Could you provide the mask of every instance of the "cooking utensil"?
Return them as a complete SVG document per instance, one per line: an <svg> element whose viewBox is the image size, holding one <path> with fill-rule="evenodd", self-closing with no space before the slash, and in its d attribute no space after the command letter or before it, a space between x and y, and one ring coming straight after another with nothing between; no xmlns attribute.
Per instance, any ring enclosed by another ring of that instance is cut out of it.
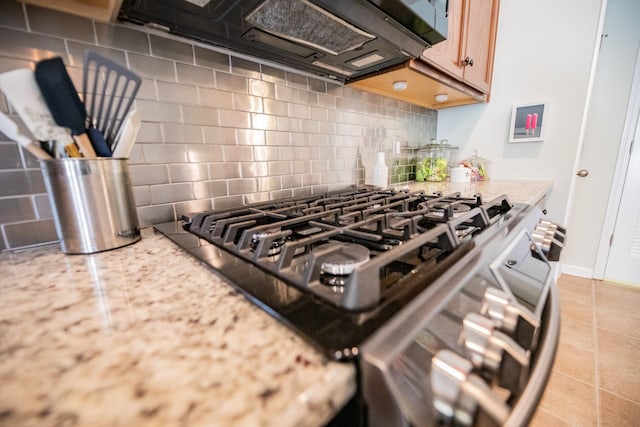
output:
<svg viewBox="0 0 640 427"><path fill-rule="evenodd" d="M35 138L40 141L56 140L62 143L67 154L72 157L81 157L78 148L71 137L68 129L57 125L48 107L38 86L33 72L29 69L17 69L0 74L0 88L3 92L24 123Z"/></svg>
<svg viewBox="0 0 640 427"><path fill-rule="evenodd" d="M93 51L85 51L83 88L82 93L90 120L103 135L108 144L112 149L115 140L128 113L139 89L142 81L138 75L119 64Z"/></svg>
<svg viewBox="0 0 640 427"><path fill-rule="evenodd" d="M60 125L70 128L71 132L79 146L82 153L85 157L94 158L96 154L88 137L85 130L86 110L66 70L64 63L59 56L36 63L35 74L36 81L55 120Z"/></svg>
<svg viewBox="0 0 640 427"><path fill-rule="evenodd" d="M135 108L129 112L126 117L121 128L121 131L116 139L113 153L113 157L128 158L134 143L135 143L137 135L141 125L140 115Z"/></svg>
<svg viewBox="0 0 640 427"><path fill-rule="evenodd" d="M103 135L99 130L94 127L88 127L87 131L93 147L98 157L112 157L112 152Z"/></svg>
<svg viewBox="0 0 640 427"><path fill-rule="evenodd" d="M9 138L21 145L39 159L50 159L53 158L36 143L26 136L21 134L16 123L7 116L0 110L0 131L6 135Z"/></svg>

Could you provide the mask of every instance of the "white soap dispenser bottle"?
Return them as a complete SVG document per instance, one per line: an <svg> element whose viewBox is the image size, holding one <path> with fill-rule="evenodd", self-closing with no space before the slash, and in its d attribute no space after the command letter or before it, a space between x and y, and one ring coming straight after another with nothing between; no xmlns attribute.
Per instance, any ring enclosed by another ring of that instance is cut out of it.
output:
<svg viewBox="0 0 640 427"><path fill-rule="evenodd" d="M385 151L381 151L377 152L376 161L373 170L372 181L372 185L379 187L386 188L388 183L388 169L385 163Z"/></svg>

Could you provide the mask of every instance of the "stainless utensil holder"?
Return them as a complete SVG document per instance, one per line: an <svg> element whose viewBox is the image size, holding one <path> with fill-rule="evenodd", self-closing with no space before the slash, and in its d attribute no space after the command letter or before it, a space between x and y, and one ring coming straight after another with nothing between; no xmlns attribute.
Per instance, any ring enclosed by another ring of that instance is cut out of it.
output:
<svg viewBox="0 0 640 427"><path fill-rule="evenodd" d="M52 206L56 228L63 252L69 254L88 254L117 248L131 244L140 240L139 226L128 169L127 158L64 158L40 161L46 186Z"/></svg>

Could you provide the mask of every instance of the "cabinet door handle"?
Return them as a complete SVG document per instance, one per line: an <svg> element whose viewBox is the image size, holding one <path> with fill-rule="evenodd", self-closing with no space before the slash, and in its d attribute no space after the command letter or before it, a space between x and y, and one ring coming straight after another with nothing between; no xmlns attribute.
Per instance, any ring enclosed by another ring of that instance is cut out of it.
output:
<svg viewBox="0 0 640 427"><path fill-rule="evenodd" d="M468 56L462 61L463 66L473 66L474 64L474 62L472 58Z"/></svg>

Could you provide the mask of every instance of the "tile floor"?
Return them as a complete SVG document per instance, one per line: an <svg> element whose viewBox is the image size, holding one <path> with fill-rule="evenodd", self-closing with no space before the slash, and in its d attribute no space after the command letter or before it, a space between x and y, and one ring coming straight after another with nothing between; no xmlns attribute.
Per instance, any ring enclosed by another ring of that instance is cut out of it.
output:
<svg viewBox="0 0 640 427"><path fill-rule="evenodd" d="M565 426L640 426L640 289L606 282L564 275L558 280L561 299L562 321L559 349L553 371L539 408L531 423L532 427Z"/></svg>

